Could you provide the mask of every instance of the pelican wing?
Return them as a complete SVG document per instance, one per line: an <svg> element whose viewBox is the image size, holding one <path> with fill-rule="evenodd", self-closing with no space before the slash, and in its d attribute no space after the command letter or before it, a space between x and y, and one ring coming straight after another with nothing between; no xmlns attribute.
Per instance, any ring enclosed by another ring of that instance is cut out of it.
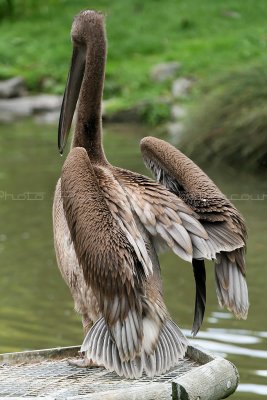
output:
<svg viewBox="0 0 267 400"><path fill-rule="evenodd" d="M109 169L99 166L94 168L98 181L101 182L101 190L104 196L107 205L114 219L124 233L127 239L132 246L139 260L142 264L146 276L153 273L153 267L152 262L146 247L145 239L140 231L140 227L138 227L132 211L131 205L123 189L119 183L114 177L112 173Z"/></svg>
<svg viewBox="0 0 267 400"><path fill-rule="evenodd" d="M236 208L224 195L215 184L196 164L174 147L165 141L151 137L146 137L141 142L141 151L146 165L152 172L156 179L187 204L196 214L199 220L209 236L207 240L192 233L191 238L193 245L193 259L216 259L215 271L216 275L217 294L220 305L232 310L238 318L246 318L248 309L248 296L245 275L245 253L247 233L243 218ZM196 280L197 286L201 284ZM202 274L202 283L204 277Z"/></svg>
<svg viewBox="0 0 267 400"><path fill-rule="evenodd" d="M125 170L116 168L114 173L124 190L131 205L133 211L140 220L144 227L152 236L157 247L167 246L175 252L178 256L187 261L192 261L193 249L192 245L191 234L204 240L209 238L203 226L197 221L194 211L189 207L180 199L160 184L142 175Z"/></svg>
<svg viewBox="0 0 267 400"><path fill-rule="evenodd" d="M194 258L199 258L216 259L216 253L223 251L230 252L234 250L245 246L246 242L246 230L243 218L234 206L217 187L214 183L199 167L172 145L162 140L148 136L141 141L141 149L145 164L150 168L156 179L181 199L196 213L199 220L209 235L209 239L205 241L191 236L193 242L195 246ZM244 273L244 265L241 268Z"/></svg>
<svg viewBox="0 0 267 400"><path fill-rule="evenodd" d="M137 255L132 244L128 240L124 232L113 217L101 190L93 168L87 155L85 149L77 147L71 150L65 162L62 170L61 187L63 206L77 258L83 270L84 278L87 283L92 289L98 301L105 323L111 331L117 345L121 360L129 360L140 352L143 333L142 316L142 300L144 284L148 270L144 263L141 255ZM90 337L90 342L93 347L94 339ZM86 351L86 342L83 346Z"/></svg>

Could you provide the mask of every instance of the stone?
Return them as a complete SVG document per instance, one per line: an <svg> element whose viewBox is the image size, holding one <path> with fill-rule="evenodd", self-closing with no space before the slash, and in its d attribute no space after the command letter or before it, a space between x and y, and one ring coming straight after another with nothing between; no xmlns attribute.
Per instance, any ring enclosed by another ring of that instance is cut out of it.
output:
<svg viewBox="0 0 267 400"><path fill-rule="evenodd" d="M1 81L0 82L0 98L11 98L24 96L26 93L26 87L24 79L20 77L15 77L7 80Z"/></svg>
<svg viewBox="0 0 267 400"><path fill-rule="evenodd" d="M55 111L51 111L36 115L35 117L35 121L39 124L50 125L57 125L59 120L60 112L61 111L57 110Z"/></svg>
<svg viewBox="0 0 267 400"><path fill-rule="evenodd" d="M134 123L141 122L142 120L140 110L138 107L134 107L127 109L123 109L108 113L103 114L103 120L107 121L108 122L121 123L125 123L129 122L130 123Z"/></svg>
<svg viewBox="0 0 267 400"><path fill-rule="evenodd" d="M32 105L33 112L36 113L60 110L62 102L62 98L61 96L53 95L49 95L43 94L41 95L29 97L28 98Z"/></svg>
<svg viewBox="0 0 267 400"><path fill-rule="evenodd" d="M116 106L116 99L109 99L102 102L102 114L103 120L109 122L113 123L118 123L135 122L133 123L141 122L142 118L141 117L143 108L146 104L142 102L135 104L130 107L126 108L120 108Z"/></svg>
<svg viewBox="0 0 267 400"><path fill-rule="evenodd" d="M181 137L184 131L184 126L182 123L178 122L171 122L166 125L166 128L167 132L171 137L179 140Z"/></svg>
<svg viewBox="0 0 267 400"><path fill-rule="evenodd" d="M32 111L32 106L30 102L29 102L27 98L17 98L13 99L10 99L0 100L0 113L3 114L9 114L15 117L26 117L31 115Z"/></svg>
<svg viewBox="0 0 267 400"><path fill-rule="evenodd" d="M241 14L235 11L228 10L226 11L225 11L221 14L225 17L236 19L240 19L241 18Z"/></svg>
<svg viewBox="0 0 267 400"><path fill-rule="evenodd" d="M150 72L150 78L154 81L158 82L162 82L175 77L178 71L181 67L181 63L174 61L173 62L163 63L158 64L153 67Z"/></svg>
<svg viewBox="0 0 267 400"><path fill-rule="evenodd" d="M2 112L0 109L0 123L10 123L14 121L15 120L15 116L12 114L8 112Z"/></svg>
<svg viewBox="0 0 267 400"><path fill-rule="evenodd" d="M179 78L174 81L172 87L172 95L176 98L186 97L190 91L191 87L192 87L193 83L192 79L190 79L182 77L183 78Z"/></svg>
<svg viewBox="0 0 267 400"><path fill-rule="evenodd" d="M186 114L186 112L185 108L181 107L180 105L174 104L171 107L171 115L172 119L176 121L184 118Z"/></svg>
<svg viewBox="0 0 267 400"><path fill-rule="evenodd" d="M42 94L44 95L31 96L9 99L4 99L0 100L0 118L2 115L2 121L6 118L13 120L13 119L21 117L28 117L34 114L40 114L46 112L50 112L59 111L61 106L62 100L62 96L48 95Z"/></svg>

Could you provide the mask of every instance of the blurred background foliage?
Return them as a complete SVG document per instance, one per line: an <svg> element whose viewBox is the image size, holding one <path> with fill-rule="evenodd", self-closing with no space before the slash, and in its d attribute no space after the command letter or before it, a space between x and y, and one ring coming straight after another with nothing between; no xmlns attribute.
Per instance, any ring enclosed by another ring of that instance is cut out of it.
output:
<svg viewBox="0 0 267 400"><path fill-rule="evenodd" d="M91 0L0 0L0 80L18 75L24 77L30 92L63 93L70 55L70 45L69 33L73 16L83 9L91 8L103 11L107 16L107 33L109 45L104 99L115 99L113 103L126 108L141 101L148 105L144 110L144 117L147 122L154 125L169 118L168 108L158 104L155 99L170 96L170 81L155 84L149 77L151 69L157 63L178 60L181 64L180 75L194 78L196 82L190 96L183 100L189 111L183 143L185 150L200 162L215 160L219 162L224 158L229 162L256 170L266 166L266 153L264 149L267 145L266 124L265 88L267 59L267 21L266 0L226 0L222 1L206 0L146 0Z"/></svg>
<svg viewBox="0 0 267 400"><path fill-rule="evenodd" d="M214 78L211 83L202 90L209 93L203 96L202 102L191 111L181 145L183 149L192 159L196 159L200 162L206 162L210 160L219 164L226 163L235 167L255 171L266 170L267 164L267 71L263 64L242 69L231 71L218 78Z"/></svg>

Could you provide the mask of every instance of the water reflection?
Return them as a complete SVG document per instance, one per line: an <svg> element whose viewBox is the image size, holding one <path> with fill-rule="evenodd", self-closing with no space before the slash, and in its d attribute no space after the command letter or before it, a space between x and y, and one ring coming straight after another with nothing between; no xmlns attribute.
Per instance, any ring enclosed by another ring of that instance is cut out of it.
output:
<svg viewBox="0 0 267 400"><path fill-rule="evenodd" d="M255 374L259 376L266 377L267 377L267 370L258 370L260 371L255 371Z"/></svg>
<svg viewBox="0 0 267 400"><path fill-rule="evenodd" d="M211 317L209 317L209 321L210 321L214 322L212 321L218 322L219 319L232 319L233 317L232 313L228 312L213 312Z"/></svg>
<svg viewBox="0 0 267 400"><path fill-rule="evenodd" d="M0 352L53 347L79 344L82 340L82 332L80 318L73 312L73 302L57 268L53 249L51 211L54 188L63 160L58 154L56 146L56 128L37 126L29 121L11 126L0 126L0 193L0 256L1 268L0 291L1 295L0 310ZM266 279L267 275L266 263L267 255L266 239L267 223L267 199L259 201L256 195L267 193L267 182L260 178L240 175L236 178L236 173L230 169L207 171L229 197L235 195L235 202L246 218L249 229L248 266L248 280L251 306L248 321L236 321L228 311L219 309L215 292L213 266L210 262L207 266L207 278L208 300L205 320L200 333L191 341L224 356L237 365L241 378L239 392L232 397L237 400L254 400L256 395L266 397L267 333ZM172 254L163 254L161 258L165 297L170 313L180 326L185 328L189 338L193 318L194 298L194 281L191 267ZM111 164L148 174L141 160L138 142L141 137L151 133L147 128L141 132L140 127L111 127L105 134L105 148ZM43 198L30 201L29 196L33 193L42 194ZM19 202L14 199L23 196ZM243 194L251 194L244 198Z"/></svg>
<svg viewBox="0 0 267 400"><path fill-rule="evenodd" d="M251 393L264 396L265 398L267 394L267 385L248 384L240 384L238 388L238 392L240 393L244 392L247 393Z"/></svg>
<svg viewBox="0 0 267 400"><path fill-rule="evenodd" d="M240 355L247 356L255 358L260 358L267 359L267 351L262 350L258 350L246 348L241 347L230 344L224 344L206 340L194 339L191 340L191 341L193 345L201 345L202 347L207 349L214 353L226 355L226 354L231 355Z"/></svg>
<svg viewBox="0 0 267 400"><path fill-rule="evenodd" d="M197 336L198 339L208 339L212 340L225 342L229 343L244 344L253 344L258 343L262 340L261 339L256 337L257 336L251 336L253 335L257 335L257 333L252 331L250 336L239 331L226 330L222 329L209 329L206 331L200 331ZM188 336L189 336L189 332L185 331Z"/></svg>

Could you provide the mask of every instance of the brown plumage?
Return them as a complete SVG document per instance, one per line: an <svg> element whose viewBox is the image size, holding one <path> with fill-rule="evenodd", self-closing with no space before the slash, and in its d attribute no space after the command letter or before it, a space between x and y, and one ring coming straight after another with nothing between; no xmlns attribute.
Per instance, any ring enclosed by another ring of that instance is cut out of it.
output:
<svg viewBox="0 0 267 400"><path fill-rule="evenodd" d="M233 204L229 201L210 178L191 160L174 147L164 141L148 136L141 141L141 149L145 164L152 170L158 181L164 185L173 193L180 197L198 216L199 221L205 229L209 236L208 241L190 236L195 249L193 255L195 261L193 265L194 271L200 263L197 259L215 259L215 275L217 296L220 306L225 306L234 313L235 317L246 319L249 305L247 287L245 277L245 255L247 234L244 219ZM194 323L193 334L197 333L203 318L205 307L201 306L201 302L205 297L205 287L204 265L202 261L201 272L196 279L196 288L201 291L200 299L196 302L195 317L200 323Z"/></svg>
<svg viewBox="0 0 267 400"><path fill-rule="evenodd" d="M219 301L235 312L238 308L229 288L239 275L229 269L228 264L242 263L242 250L235 250L244 246L240 216L236 210L235 218L226 215L226 200L221 194L218 198L218 204L210 202L210 208L197 206L186 200L177 189L186 183L186 170L175 159L161 158L161 154L157 152L158 144L157 139L147 138L142 143L145 160L157 174L158 182L141 175L115 167L109 164L104 154L101 136L101 104L106 54L106 46L103 15L92 11L84 11L74 19L72 30L73 54L60 116L58 142L61 154L65 145L78 98L77 120L71 149L65 162L56 188L53 211L55 249L60 270L73 296L76 310L82 315L86 334L81 350L86 354L84 365L94 363L129 378L138 378L144 372L150 376L163 373L176 364L185 353L188 342L178 327L171 320L163 300L160 270L156 249L163 246L171 248L176 254L185 260L193 263L194 268L206 258L217 260L216 273ZM194 331L197 331L202 321L205 304L205 283L202 266L195 271L197 290ZM234 227L225 244L223 237L231 221ZM217 208L221 210L225 219L214 221L208 217L219 215ZM172 151L178 151L163 141L172 158ZM178 160L181 153L174 153ZM184 179L179 182L180 174Z"/></svg>

